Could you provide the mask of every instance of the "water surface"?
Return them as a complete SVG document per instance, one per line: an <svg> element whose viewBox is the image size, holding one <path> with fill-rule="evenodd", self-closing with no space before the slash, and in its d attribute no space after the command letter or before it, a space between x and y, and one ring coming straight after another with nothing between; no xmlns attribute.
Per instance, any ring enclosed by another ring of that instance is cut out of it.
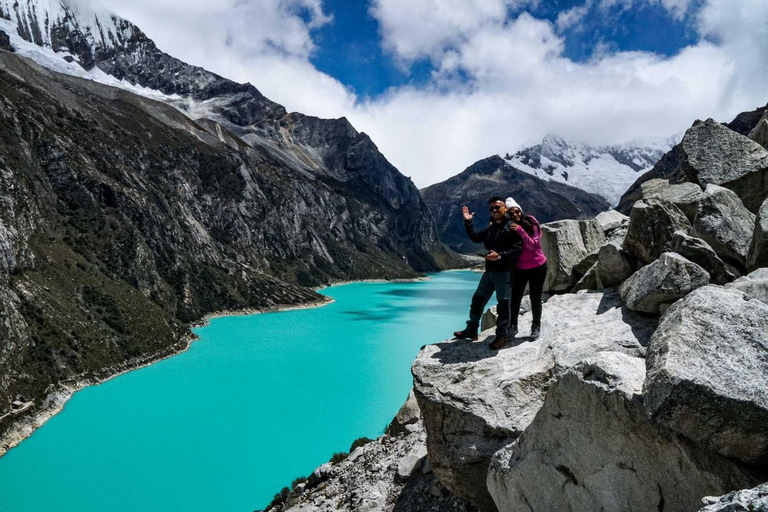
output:
<svg viewBox="0 0 768 512"><path fill-rule="evenodd" d="M75 394L66 408L0 460L0 512L214 511L250 511L264 506L281 487L327 461L334 452L347 451L354 438L379 436L406 397L411 386L410 366L421 345L443 340L465 321L470 299L481 274L457 271L437 274L427 281L404 283L355 283L322 290L336 302L321 308L218 318L196 331L200 338L188 351Z"/></svg>

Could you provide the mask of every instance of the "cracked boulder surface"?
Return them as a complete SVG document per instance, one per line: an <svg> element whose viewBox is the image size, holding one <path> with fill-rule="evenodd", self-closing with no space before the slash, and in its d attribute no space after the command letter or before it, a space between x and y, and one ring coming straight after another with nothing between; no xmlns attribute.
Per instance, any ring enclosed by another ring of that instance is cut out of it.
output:
<svg viewBox="0 0 768 512"><path fill-rule="evenodd" d="M485 332L480 342L452 341L427 346L422 349L412 367L415 394L421 410L426 431L429 456L436 475L451 492L474 503L482 510L495 510L495 505L486 487L487 470L492 457L499 449L513 441L528 427L543 404L547 388L561 373L600 352L619 352L638 359L644 357L646 345L656 326L656 319L639 315L622 306L617 291L610 290L603 292L571 294L551 297L544 306L541 338L534 341L524 335L530 327L530 313L520 316L520 337L497 352L488 348L490 332Z"/></svg>
<svg viewBox="0 0 768 512"><path fill-rule="evenodd" d="M692 511L701 505L701 497L757 484L762 476L738 462L704 450L667 431L659 430L647 420L641 395L645 372L644 360L616 352L603 352L577 365L550 387L544 406L520 438L497 453L489 469L488 487L500 512L573 510L578 511Z"/></svg>

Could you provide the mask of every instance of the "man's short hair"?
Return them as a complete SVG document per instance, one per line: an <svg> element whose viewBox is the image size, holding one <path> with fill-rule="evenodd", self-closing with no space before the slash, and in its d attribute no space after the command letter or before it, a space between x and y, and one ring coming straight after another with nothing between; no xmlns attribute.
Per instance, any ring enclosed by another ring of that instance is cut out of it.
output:
<svg viewBox="0 0 768 512"><path fill-rule="evenodd" d="M505 201L500 196L496 195L492 196L491 196L488 201L490 203L501 202Z"/></svg>

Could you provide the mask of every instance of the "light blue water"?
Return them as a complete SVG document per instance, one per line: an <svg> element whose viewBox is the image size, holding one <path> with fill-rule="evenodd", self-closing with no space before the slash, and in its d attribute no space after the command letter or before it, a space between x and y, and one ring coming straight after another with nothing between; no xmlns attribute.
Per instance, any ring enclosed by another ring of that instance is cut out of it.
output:
<svg viewBox="0 0 768 512"><path fill-rule="evenodd" d="M356 283L322 290L337 302L320 308L256 315L219 318L196 331L201 338L184 353L76 393L64 410L0 460L0 512L217 511L250 511L265 506L279 489L328 460L334 452L346 451L356 437L378 437L407 396L412 382L409 368L421 345L444 340L454 329L462 327L479 274L461 271L438 274L428 281L409 283Z"/></svg>

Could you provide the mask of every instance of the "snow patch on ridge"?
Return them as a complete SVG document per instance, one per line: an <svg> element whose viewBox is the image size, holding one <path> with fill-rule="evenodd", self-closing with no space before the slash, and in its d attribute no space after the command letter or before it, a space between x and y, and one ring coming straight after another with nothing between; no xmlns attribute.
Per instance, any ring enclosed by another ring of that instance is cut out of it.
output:
<svg viewBox="0 0 768 512"><path fill-rule="evenodd" d="M604 198L613 206L617 205L623 193L645 172L654 166L659 159L681 140L682 133L670 137L637 139L621 144L606 146L591 146L584 144L574 143L553 135L547 135L537 143L529 142L513 155L503 156L513 167L543 179L567 184L598 195Z"/></svg>

